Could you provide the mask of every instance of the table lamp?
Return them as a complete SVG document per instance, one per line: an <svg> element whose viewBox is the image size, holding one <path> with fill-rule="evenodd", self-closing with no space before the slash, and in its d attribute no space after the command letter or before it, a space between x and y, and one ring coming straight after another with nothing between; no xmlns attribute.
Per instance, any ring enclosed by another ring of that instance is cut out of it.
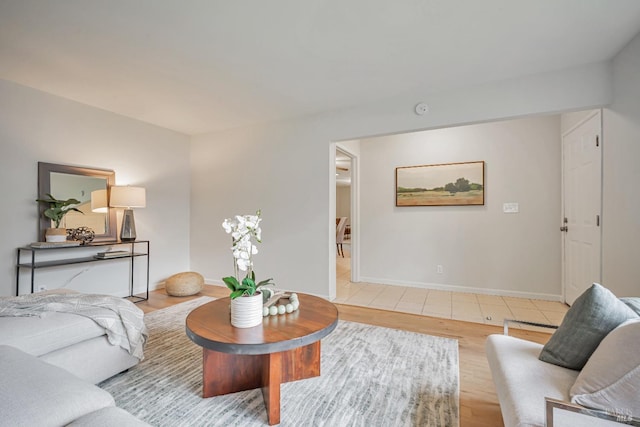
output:
<svg viewBox="0 0 640 427"><path fill-rule="evenodd" d="M108 212L107 191L106 189L96 190L91 192L91 211L97 213L104 213Z"/></svg>
<svg viewBox="0 0 640 427"><path fill-rule="evenodd" d="M144 208L146 205L146 196L145 189L141 187L121 186L112 186L110 190L110 197L109 206L121 208L125 208L121 227L120 240L124 242L135 241L136 235L134 216L132 208Z"/></svg>

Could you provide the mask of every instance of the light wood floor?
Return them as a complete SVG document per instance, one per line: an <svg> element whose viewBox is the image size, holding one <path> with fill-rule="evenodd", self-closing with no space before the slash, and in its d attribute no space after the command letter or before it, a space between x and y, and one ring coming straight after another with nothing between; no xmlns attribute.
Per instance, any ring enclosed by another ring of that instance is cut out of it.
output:
<svg viewBox="0 0 640 427"><path fill-rule="evenodd" d="M484 345L487 335L503 332L501 327L448 319L437 318L421 315L337 304L340 319L457 339L459 344L460 386L460 405L461 427L499 427L503 425L499 407L485 354ZM215 297L228 297L228 290L220 286L206 285L201 294L191 297L170 297L162 290L151 291L149 301L136 304L147 313L205 295ZM522 330L509 330L513 335L536 342L545 343L551 335L539 332Z"/></svg>

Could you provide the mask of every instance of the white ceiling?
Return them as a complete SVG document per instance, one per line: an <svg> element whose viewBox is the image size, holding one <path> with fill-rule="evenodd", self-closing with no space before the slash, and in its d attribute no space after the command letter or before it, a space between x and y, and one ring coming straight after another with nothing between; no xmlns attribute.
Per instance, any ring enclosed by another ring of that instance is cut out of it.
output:
<svg viewBox="0 0 640 427"><path fill-rule="evenodd" d="M640 29L640 0L212 0L0 0L0 78L188 134L194 134L355 106L414 91L422 94L611 59Z"/></svg>

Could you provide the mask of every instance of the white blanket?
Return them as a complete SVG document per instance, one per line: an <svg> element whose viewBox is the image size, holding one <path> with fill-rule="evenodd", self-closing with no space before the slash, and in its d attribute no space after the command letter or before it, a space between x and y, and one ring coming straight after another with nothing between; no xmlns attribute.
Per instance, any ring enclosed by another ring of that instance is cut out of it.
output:
<svg viewBox="0 0 640 427"><path fill-rule="evenodd" d="M70 293L48 293L43 295L31 294L16 297L0 298L0 317L33 316L41 317L45 312L58 312L75 314L89 318L95 322L104 329L110 343L121 347L140 360L144 357L143 353L144 345L148 336L146 326L143 319L144 313L130 301L113 296Z"/></svg>

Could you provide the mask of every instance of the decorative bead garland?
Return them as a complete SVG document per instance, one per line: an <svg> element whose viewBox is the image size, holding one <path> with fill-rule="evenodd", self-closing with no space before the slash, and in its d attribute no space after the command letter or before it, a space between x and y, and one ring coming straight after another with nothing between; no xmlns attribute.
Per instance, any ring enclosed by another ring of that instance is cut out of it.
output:
<svg viewBox="0 0 640 427"><path fill-rule="evenodd" d="M299 307L299 302L298 297L296 293L292 293L288 296L289 302L288 304L272 305L269 307L263 307L263 317L278 315L295 312Z"/></svg>

